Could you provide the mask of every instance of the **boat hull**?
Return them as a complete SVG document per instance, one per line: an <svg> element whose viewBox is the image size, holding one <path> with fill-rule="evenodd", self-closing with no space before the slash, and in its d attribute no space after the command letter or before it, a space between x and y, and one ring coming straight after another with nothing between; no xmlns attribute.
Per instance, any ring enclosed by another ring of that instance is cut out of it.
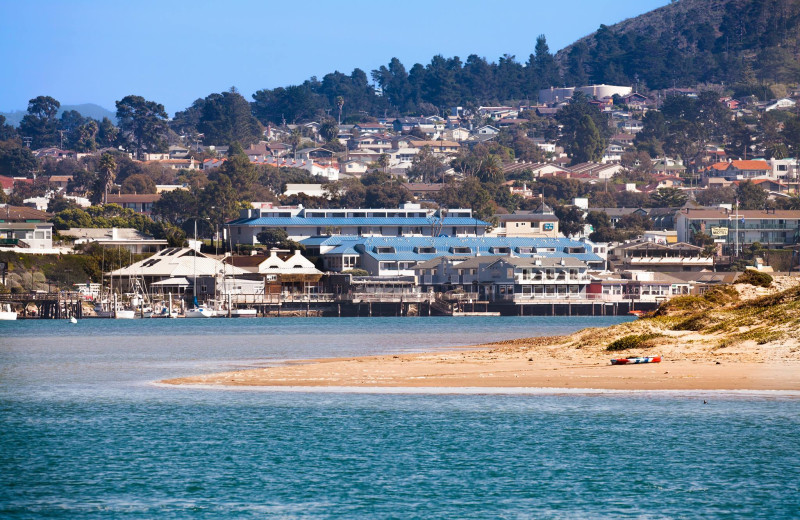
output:
<svg viewBox="0 0 800 520"><path fill-rule="evenodd" d="M0 311L0 321L8 321L17 320L17 313L13 311Z"/></svg>
<svg viewBox="0 0 800 520"><path fill-rule="evenodd" d="M611 362L612 365L643 364L646 363L661 363L661 356L654 356L652 357L638 357L630 358L612 359Z"/></svg>
<svg viewBox="0 0 800 520"><path fill-rule="evenodd" d="M211 318L216 316L216 312L214 310L206 308L194 308L186 310L185 315L186 318Z"/></svg>

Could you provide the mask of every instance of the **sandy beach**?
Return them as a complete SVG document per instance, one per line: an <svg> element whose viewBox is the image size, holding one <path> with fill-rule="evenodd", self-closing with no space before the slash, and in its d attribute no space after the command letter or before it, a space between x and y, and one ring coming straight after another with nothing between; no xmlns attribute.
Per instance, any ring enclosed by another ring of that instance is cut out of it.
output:
<svg viewBox="0 0 800 520"><path fill-rule="evenodd" d="M704 312L639 320L606 328L584 329L569 336L528 338L427 353L299 361L266 368L257 368L160 381L172 385L203 385L245 387L298 387L425 388L547 388L637 390L800 390L800 345L796 333L796 299L793 294L785 298L789 303L757 307L757 313L746 302L796 289L798 278L779 279L768 289L737 285L733 303L728 311L723 304ZM639 346L619 352L607 350L612 341L634 334L654 336ZM662 363L615 366L610 364L611 358L661 355ZM676 326L689 317L713 320L716 312L717 324L704 330L681 330L688 327ZM764 315L778 310L785 313L766 330Z"/></svg>
<svg viewBox="0 0 800 520"><path fill-rule="evenodd" d="M164 381L169 384L189 385L334 387L419 387L536 388L609 389L620 390L800 390L800 361L753 362L734 361L722 354L718 361L699 357L695 359L666 359L660 363L620 366L610 366L610 355L603 359L561 359L532 354L525 346L499 345L495 348L434 353L317 360L259 369L252 369Z"/></svg>

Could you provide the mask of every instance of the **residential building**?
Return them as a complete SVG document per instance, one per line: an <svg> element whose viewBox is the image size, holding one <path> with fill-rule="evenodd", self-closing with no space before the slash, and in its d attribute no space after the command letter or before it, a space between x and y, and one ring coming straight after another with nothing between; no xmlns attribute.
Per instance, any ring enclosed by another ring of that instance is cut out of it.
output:
<svg viewBox="0 0 800 520"><path fill-rule="evenodd" d="M58 232L62 236L74 239L74 245L94 243L104 246L118 247L134 254L155 253L168 247L168 241L164 239L156 239L151 236L146 235L133 228L72 228Z"/></svg>
<svg viewBox="0 0 800 520"><path fill-rule="evenodd" d="M555 238L561 237L558 225L559 221L550 208L543 204L536 211L517 211L510 214L501 214L495 215L498 221L498 226L491 231L487 236L526 237L544 238L542 237Z"/></svg>
<svg viewBox="0 0 800 520"><path fill-rule="evenodd" d="M148 215L151 213L152 207L153 204L160 199L161 195L159 194L108 194L106 202L110 204L117 204L127 209L131 209L136 212Z"/></svg>
<svg viewBox="0 0 800 520"><path fill-rule="evenodd" d="M768 177L772 173L772 168L770 164L763 160L732 160L727 162L722 162L716 163L706 168L705 175L708 177L722 177L729 181L738 180L742 180Z"/></svg>
<svg viewBox="0 0 800 520"><path fill-rule="evenodd" d="M682 242L672 244L645 241L633 241L616 247L611 250L609 258L609 268L613 270L642 270L660 272L692 271L713 270L714 264L713 255L703 255L703 248Z"/></svg>
<svg viewBox="0 0 800 520"><path fill-rule="evenodd" d="M713 208L695 209L685 208L677 215L676 227L679 242L692 242L695 235L702 232L713 237L727 253L733 253L737 249L758 242L764 247L773 248L782 248L796 245L800 236L800 210L730 210L726 208Z"/></svg>
<svg viewBox="0 0 800 520"><path fill-rule="evenodd" d="M228 264L247 271L261 279L264 295L274 295L305 294L320 292L320 283L323 273L317 269L312 262L303 256L299 250L291 251L272 249L269 256L258 255L250 256L228 256L223 261Z"/></svg>
<svg viewBox="0 0 800 520"><path fill-rule="evenodd" d="M143 260L113 271L107 275L114 277L116 287L117 279L123 288L130 287L134 280L138 279L144 282L146 290L154 292L173 292L179 295L185 292L191 293L196 283L198 298L213 296L221 292L221 283L225 276L241 277L250 274L246 270L225 264L217 259L189 248L167 248Z"/></svg>
<svg viewBox="0 0 800 520"><path fill-rule="evenodd" d="M52 250L52 236L53 224L45 222L14 222L0 221L0 248L17 248L21 249L25 252L35 252L38 250Z"/></svg>
<svg viewBox="0 0 800 520"><path fill-rule="evenodd" d="M258 244L256 234L269 228L279 228L287 232L291 239L300 240L314 236L335 235L380 236L437 236L442 234L452 236L481 236L491 224L474 218L470 209L451 209L445 211L421 208L419 204L406 203L397 209L311 209L299 208L295 210L273 208L242 210L239 218L226 224L229 229L233 242L237 244Z"/></svg>
<svg viewBox="0 0 800 520"><path fill-rule="evenodd" d="M586 291L591 279L588 273L588 267L584 262L572 257L553 258L489 257L450 257L436 258L418 265L414 270L422 290L439 292L456 291L464 293L467 298L484 301L521 303L542 299L568 299L581 300L586 298Z"/></svg>
<svg viewBox="0 0 800 520"><path fill-rule="evenodd" d="M381 237L331 236L327 237L312 237L302 241L308 253L322 257L325 270L338 272L356 268L366 269L373 276L411 276L416 265L441 256L475 257L566 258L575 258L593 268L603 269L605 260L591 251L591 246L581 241L562 238L525 238L476 236L462 237L443 236L429 237Z"/></svg>
<svg viewBox="0 0 800 520"><path fill-rule="evenodd" d="M286 196L304 194L311 197L320 197L329 198L329 194L324 190L322 184L311 184L291 183L287 183L286 188L282 195Z"/></svg>

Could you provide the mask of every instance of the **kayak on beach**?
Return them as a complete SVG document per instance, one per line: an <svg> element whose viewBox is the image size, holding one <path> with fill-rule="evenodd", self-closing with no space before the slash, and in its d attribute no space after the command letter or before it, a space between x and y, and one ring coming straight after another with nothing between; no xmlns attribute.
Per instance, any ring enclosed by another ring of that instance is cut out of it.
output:
<svg viewBox="0 0 800 520"><path fill-rule="evenodd" d="M614 365L637 364L648 363L657 363L661 362L661 356L655 356L653 357L637 357L631 358L611 359L611 364Z"/></svg>

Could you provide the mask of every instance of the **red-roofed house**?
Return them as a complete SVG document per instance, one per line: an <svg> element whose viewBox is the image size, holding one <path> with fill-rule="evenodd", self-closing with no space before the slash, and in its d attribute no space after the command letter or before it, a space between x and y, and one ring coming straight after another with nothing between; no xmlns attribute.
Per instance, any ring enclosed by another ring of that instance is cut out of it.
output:
<svg viewBox="0 0 800 520"><path fill-rule="evenodd" d="M732 161L716 163L706 168L706 177L723 177L729 180L738 180L769 177L772 171L771 167L766 161L760 160L732 160Z"/></svg>

